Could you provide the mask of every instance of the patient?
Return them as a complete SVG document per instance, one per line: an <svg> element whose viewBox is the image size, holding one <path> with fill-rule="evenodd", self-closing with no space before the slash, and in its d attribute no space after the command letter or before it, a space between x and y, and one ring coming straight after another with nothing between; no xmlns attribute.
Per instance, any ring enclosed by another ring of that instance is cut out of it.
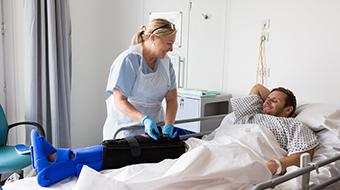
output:
<svg viewBox="0 0 340 190"><path fill-rule="evenodd" d="M292 92L283 88L276 88L271 91L261 85L257 84L251 89L250 96L232 99L231 103L236 117L235 123L240 124L254 123L267 128L273 133L281 147L288 151L288 155L278 160L271 160L267 161L267 166L273 175L281 175L285 173L288 166L295 165L299 166L299 155L307 151L312 155L315 148L318 144L315 134L307 127L295 119L290 117L294 114L296 103L296 99ZM78 176L84 164L98 171L105 169L122 167L125 165L134 164L137 162L132 162L125 158L113 148L120 140L107 141L102 144L85 148L73 150L52 147L43 137L39 136L38 131L33 131L31 135L32 145L32 165L37 169L38 177L37 175L39 185L44 186L48 186L68 177L73 176ZM137 161L146 162L157 162L167 158L176 158L185 152L184 143L173 139L170 139L166 142L182 146L182 148L158 152L155 151L151 158L157 158L149 161L149 158L141 158ZM123 166L121 162L123 159Z"/></svg>
<svg viewBox="0 0 340 190"><path fill-rule="evenodd" d="M301 122L292 117L294 114L296 107L296 99L294 95L290 90L280 87L270 91L265 87L257 83L250 91L250 96L233 99L231 102L236 118L235 123L240 124L251 124L251 123L266 127L271 131L282 148L288 151L288 155L278 160L270 160L267 162L267 166L273 175L283 175L286 171L287 167L294 165L299 166L300 158L300 154L307 152L313 155L315 148L318 144L317 138L313 131L306 126Z"/></svg>

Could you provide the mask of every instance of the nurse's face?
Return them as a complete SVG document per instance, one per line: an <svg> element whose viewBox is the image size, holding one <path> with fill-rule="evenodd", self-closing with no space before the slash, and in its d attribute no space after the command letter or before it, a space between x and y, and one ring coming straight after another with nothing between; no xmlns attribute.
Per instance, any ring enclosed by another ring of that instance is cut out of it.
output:
<svg viewBox="0 0 340 190"><path fill-rule="evenodd" d="M176 37L176 33L175 33L171 35L166 37L157 37L155 40L155 49L157 57L162 58L164 58L168 52L173 50L173 45L175 41Z"/></svg>

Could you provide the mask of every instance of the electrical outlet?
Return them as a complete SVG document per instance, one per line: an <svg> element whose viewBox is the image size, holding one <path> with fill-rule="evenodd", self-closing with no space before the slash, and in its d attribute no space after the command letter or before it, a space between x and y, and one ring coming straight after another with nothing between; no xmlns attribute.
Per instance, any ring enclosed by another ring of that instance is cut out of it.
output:
<svg viewBox="0 0 340 190"><path fill-rule="evenodd" d="M264 19L262 22L262 35L265 41L269 41L269 33L270 23L270 19Z"/></svg>
<svg viewBox="0 0 340 190"><path fill-rule="evenodd" d="M268 30L269 30L270 26L270 19L264 19L262 22L263 29Z"/></svg>

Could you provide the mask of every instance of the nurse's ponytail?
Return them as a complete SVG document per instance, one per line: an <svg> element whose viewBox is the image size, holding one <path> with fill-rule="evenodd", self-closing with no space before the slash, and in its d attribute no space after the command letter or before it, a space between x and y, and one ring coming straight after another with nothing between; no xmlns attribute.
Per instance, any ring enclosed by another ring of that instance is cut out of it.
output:
<svg viewBox="0 0 340 190"><path fill-rule="evenodd" d="M174 24L165 19L157 18L158 19L154 19L149 23L148 27L142 25L137 33L133 36L132 41L132 45L135 45L143 42L148 39L151 34L154 34L158 36L162 36L164 37L169 36L177 32Z"/></svg>
<svg viewBox="0 0 340 190"><path fill-rule="evenodd" d="M134 45L144 42L145 39L143 38L146 38L145 32L146 28L146 26L142 25L139 30L133 37L132 41L132 45Z"/></svg>

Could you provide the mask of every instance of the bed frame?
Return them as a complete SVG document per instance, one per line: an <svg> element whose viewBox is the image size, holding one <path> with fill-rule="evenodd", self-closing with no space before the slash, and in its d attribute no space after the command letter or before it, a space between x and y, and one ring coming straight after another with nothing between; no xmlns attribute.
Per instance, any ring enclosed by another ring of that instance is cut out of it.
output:
<svg viewBox="0 0 340 190"><path fill-rule="evenodd" d="M193 122L209 120L218 119L222 119L228 114L219 114L221 115L216 115L203 117L199 118L193 118L189 119L177 120L173 123L175 124L180 124ZM140 124L131 125L118 129L113 136L113 139L116 139L117 135L121 132L125 130L134 130L139 129L144 126ZM205 135L210 133L213 131L205 131L207 132L195 133L193 134L180 136L180 138L181 140L186 139L190 137L197 137ZM161 121L156 123L157 126L162 126L165 124L164 121Z"/></svg>
<svg viewBox="0 0 340 190"><path fill-rule="evenodd" d="M307 153L305 153L301 155L300 160L300 168L293 172L285 174L284 176L280 176L275 178L258 184L251 189L254 190L260 190L268 188L274 188L274 187L291 179L301 176L301 189L304 190L317 190L322 189L338 181L340 181L340 174L338 174L338 176L331 178L320 184L316 185L309 185L309 180L310 172L314 170L318 173L319 166L320 167L321 167L336 161L340 159L340 153L337 154L333 157L317 162L310 162L310 155Z"/></svg>
<svg viewBox="0 0 340 190"><path fill-rule="evenodd" d="M339 181L340 181L340 173L336 176L327 180L322 183L315 185L309 185L310 179L310 172L316 169L317 175L319 172L318 168L339 160L340 160L340 153L340 149L334 148L335 151L339 151L335 156L327 159L316 162L311 162L311 158L309 153L305 153L300 156L300 168L294 171L281 176L276 177L258 184L253 187L252 190L261 190L269 188L274 188L278 185L290 180L301 176L301 190L319 190ZM175 121L174 124L179 124L193 122L208 120L213 119L219 119L223 118L228 114L222 114L220 115L208 116L204 117L180 120ZM117 137L118 133L125 130L130 130L139 129L144 126L139 124L137 125L132 125L120 128L116 132L113 137L114 140ZM213 131L208 131L204 132L179 136L180 140L184 140L194 136L199 138L203 136L211 133ZM162 121L157 123L157 126L163 126L164 122Z"/></svg>

